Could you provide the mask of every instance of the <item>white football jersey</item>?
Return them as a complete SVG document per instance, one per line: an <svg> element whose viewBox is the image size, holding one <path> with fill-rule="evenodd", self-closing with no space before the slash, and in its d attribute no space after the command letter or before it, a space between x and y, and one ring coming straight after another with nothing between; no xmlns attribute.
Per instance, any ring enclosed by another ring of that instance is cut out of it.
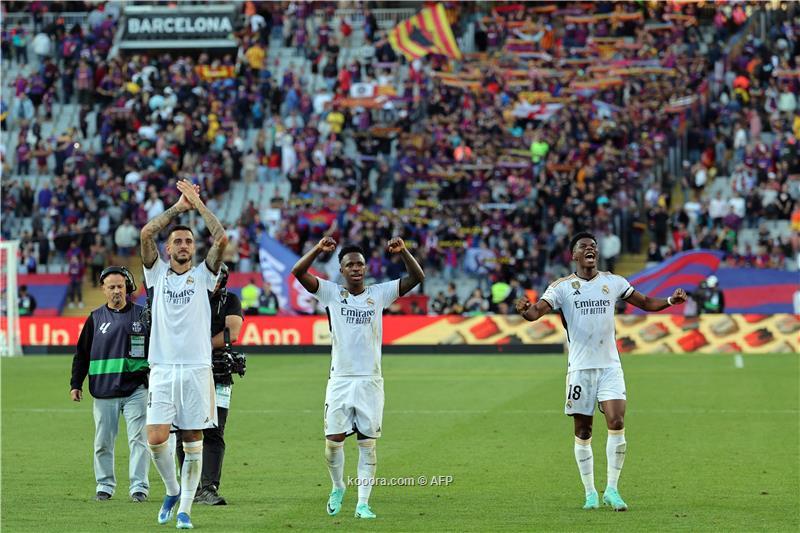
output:
<svg viewBox="0 0 800 533"><path fill-rule="evenodd" d="M399 280L369 286L359 295L352 295L345 287L319 278L319 288L313 296L325 306L331 331L332 349L331 377L356 376L381 376L382 332L382 312L399 297Z"/></svg>
<svg viewBox="0 0 800 533"><path fill-rule="evenodd" d="M554 309L559 311L566 329L569 347L568 364L568 371L600 368L621 367L615 336L615 305L618 299L626 299L633 294L634 289L624 277L606 272L599 272L592 280L585 280L574 274L558 280L551 284L542 296Z"/></svg>
<svg viewBox="0 0 800 533"><path fill-rule="evenodd" d="M211 313L209 294L216 287L217 275L210 271L205 262L192 268L183 274L177 274L168 264L159 257L151 268L144 268L145 282L148 289L153 289L152 318L149 358L150 363L173 364L195 364L211 366L212 345L211 340Z"/></svg>

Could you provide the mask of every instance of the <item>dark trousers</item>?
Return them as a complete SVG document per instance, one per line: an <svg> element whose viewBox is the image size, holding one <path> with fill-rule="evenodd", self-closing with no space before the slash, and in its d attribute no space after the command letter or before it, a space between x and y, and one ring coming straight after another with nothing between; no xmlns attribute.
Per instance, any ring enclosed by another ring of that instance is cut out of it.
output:
<svg viewBox="0 0 800 533"><path fill-rule="evenodd" d="M203 461L200 488L206 488L212 485L218 489L220 485L221 474L225 451L224 430L229 410L221 407L217 407L218 417L218 428L203 429ZM182 467L185 454L183 450L182 441L180 431L178 431L176 437L176 449L179 462Z"/></svg>

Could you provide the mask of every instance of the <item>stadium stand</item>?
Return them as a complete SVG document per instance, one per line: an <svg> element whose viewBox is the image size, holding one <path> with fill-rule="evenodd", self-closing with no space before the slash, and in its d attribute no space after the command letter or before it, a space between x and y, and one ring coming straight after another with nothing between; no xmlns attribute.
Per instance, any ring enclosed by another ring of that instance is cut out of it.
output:
<svg viewBox="0 0 800 533"><path fill-rule="evenodd" d="M259 268L259 249L266 234L299 255L330 229L338 241L356 242L372 251L368 271L376 281L397 276L401 266L380 251L391 234L413 243L429 277L424 288L430 313L461 308L506 312L510 301L527 289L539 291L570 268L565 236L585 228L597 233L607 269L629 273L683 251L703 248L724 251L723 265L797 270L800 253L800 180L797 37L800 27L796 5L774 11L743 3L717 6L679 3L517 4L468 5L447 12L465 59L450 69L440 55L408 61L389 45L389 30L417 9L337 8L334 3L244 3L236 36L239 49L219 54L166 51L112 54L119 13L114 4L82 6L82 24L73 24L57 10L81 11L80 4L35 3L7 2L2 7L21 24L3 26L3 59L12 91L3 90L3 166L10 179L3 189L3 238L21 236L23 272L66 273L71 249L79 248L86 267L120 261L136 267L138 228L177 199L176 179L187 177L199 183L228 229L232 243L225 261L244 276ZM445 295L449 281L456 281L456 296Z"/></svg>

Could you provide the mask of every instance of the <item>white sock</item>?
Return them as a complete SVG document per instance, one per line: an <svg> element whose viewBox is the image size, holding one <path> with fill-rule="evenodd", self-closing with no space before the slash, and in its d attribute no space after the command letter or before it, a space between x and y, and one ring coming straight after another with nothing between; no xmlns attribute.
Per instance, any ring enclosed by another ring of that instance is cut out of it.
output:
<svg viewBox="0 0 800 533"><path fill-rule="evenodd" d="M621 430L608 430L607 449L606 447L608 466L607 473L608 480L606 485L611 488L616 489L625 458L627 446L623 427Z"/></svg>
<svg viewBox="0 0 800 533"><path fill-rule="evenodd" d="M596 491L594 483L593 462L593 454L591 444L591 437L586 440L575 437L574 451L579 471L585 490L587 496Z"/></svg>
<svg viewBox="0 0 800 533"><path fill-rule="evenodd" d="M367 503L371 492L377 463L376 444L376 439L365 439L358 440L359 454L359 458L357 471L359 480L358 491L358 504Z"/></svg>
<svg viewBox="0 0 800 533"><path fill-rule="evenodd" d="M179 508L178 513L183 513L191 514L191 509L196 490L199 483L202 471L203 447L203 440L192 442L183 442L183 447L185 455L181 475L181 482L182 488Z"/></svg>
<svg viewBox="0 0 800 533"><path fill-rule="evenodd" d="M166 487L166 494L170 496L175 496L180 492L180 488L177 478L174 450L170 445L169 440L156 445L149 444L149 448L155 465Z"/></svg>
<svg viewBox="0 0 800 533"><path fill-rule="evenodd" d="M325 457L334 489L344 489L345 485L343 477L344 463L345 458L344 451L344 442L337 442L326 439Z"/></svg>

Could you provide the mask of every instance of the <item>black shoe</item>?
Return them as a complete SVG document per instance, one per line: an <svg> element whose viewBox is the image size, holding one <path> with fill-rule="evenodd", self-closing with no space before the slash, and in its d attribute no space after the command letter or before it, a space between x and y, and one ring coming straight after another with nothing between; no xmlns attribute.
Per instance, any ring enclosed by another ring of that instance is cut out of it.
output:
<svg viewBox="0 0 800 533"><path fill-rule="evenodd" d="M131 498L134 503L135 502L139 503L144 502L147 500L147 496L145 493L141 492L136 492L131 495Z"/></svg>
<svg viewBox="0 0 800 533"><path fill-rule="evenodd" d="M210 487L201 489L198 494L195 498L195 502L199 504L210 505L227 505L226 500L218 494L216 487L210 485Z"/></svg>
<svg viewBox="0 0 800 533"><path fill-rule="evenodd" d="M111 499L112 495L106 492L102 491L98 491L96 494L95 499L97 501L105 501Z"/></svg>

